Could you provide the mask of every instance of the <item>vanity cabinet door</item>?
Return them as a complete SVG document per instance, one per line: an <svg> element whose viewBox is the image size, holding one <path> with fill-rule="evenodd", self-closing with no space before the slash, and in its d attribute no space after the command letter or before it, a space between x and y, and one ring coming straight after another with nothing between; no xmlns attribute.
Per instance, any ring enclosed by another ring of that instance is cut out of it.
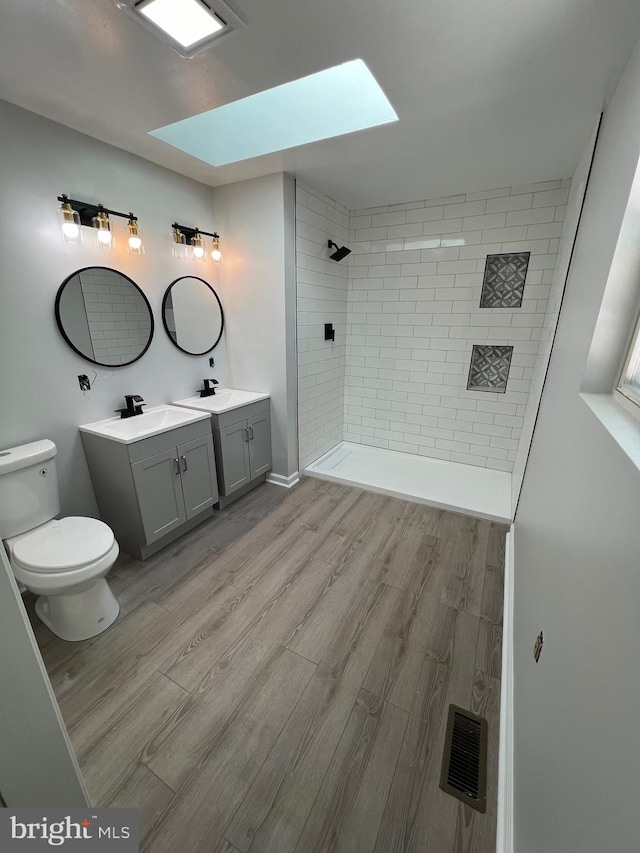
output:
<svg viewBox="0 0 640 853"><path fill-rule="evenodd" d="M176 449L175 448L157 454L147 459L135 463L131 466L142 523L147 544L150 544L181 525L187 520L183 495L179 466Z"/></svg>
<svg viewBox="0 0 640 853"><path fill-rule="evenodd" d="M248 419L247 424L249 431L250 480L269 470L272 466L271 432L270 415L268 411Z"/></svg>
<svg viewBox="0 0 640 853"><path fill-rule="evenodd" d="M246 420L220 429L221 470L221 490L224 495L228 495L248 483L250 479L249 448L249 434Z"/></svg>
<svg viewBox="0 0 640 853"><path fill-rule="evenodd" d="M180 464L184 500L187 520L191 519L204 510L216 503L218 499L218 493L216 485L216 472L212 436L199 438L178 446L177 451Z"/></svg>

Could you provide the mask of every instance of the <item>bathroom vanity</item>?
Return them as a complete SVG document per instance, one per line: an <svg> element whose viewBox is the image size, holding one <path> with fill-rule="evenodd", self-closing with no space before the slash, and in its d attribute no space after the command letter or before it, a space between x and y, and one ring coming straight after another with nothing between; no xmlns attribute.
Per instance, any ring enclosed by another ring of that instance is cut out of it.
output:
<svg viewBox="0 0 640 853"><path fill-rule="evenodd" d="M176 401L173 405L210 414L212 435L215 448L220 507L224 507L261 483L272 466L270 404L270 399L267 394L233 389L223 389L210 396L189 398L184 400Z"/></svg>
<svg viewBox="0 0 640 853"><path fill-rule="evenodd" d="M125 419L113 418L79 427L101 517L112 529L123 550L143 560L212 515L212 506L218 502L217 478L210 413L171 406L160 406L148 410L142 415Z"/></svg>

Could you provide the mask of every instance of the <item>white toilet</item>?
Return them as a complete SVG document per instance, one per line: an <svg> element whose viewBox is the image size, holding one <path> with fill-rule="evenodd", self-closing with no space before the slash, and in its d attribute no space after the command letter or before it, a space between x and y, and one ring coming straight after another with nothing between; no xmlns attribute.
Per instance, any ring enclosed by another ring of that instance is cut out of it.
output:
<svg viewBox="0 0 640 853"><path fill-rule="evenodd" d="M120 607L104 578L120 552L112 530L100 520L83 517L56 518L60 510L55 459L56 445L47 439L36 442L0 451L0 537L4 541L14 575L26 588L40 596L35 605L38 616L51 631L64 640L77 641L89 639L106 630L117 618Z"/></svg>

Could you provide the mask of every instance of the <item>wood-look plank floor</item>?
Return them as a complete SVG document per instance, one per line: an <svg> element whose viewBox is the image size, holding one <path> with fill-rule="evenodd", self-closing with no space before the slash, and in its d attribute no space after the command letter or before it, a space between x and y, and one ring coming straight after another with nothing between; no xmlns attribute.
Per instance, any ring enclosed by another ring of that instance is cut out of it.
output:
<svg viewBox="0 0 640 853"><path fill-rule="evenodd" d="M117 623L100 637L80 644L63 643L36 623L36 634L94 804L140 807L143 852L227 853L426 853L491 853L495 850L503 575L505 526L309 478L290 492L264 485L144 563L122 556L109 579L123 609ZM452 702L487 717L489 724L488 812L483 816L438 789L447 711Z"/></svg>

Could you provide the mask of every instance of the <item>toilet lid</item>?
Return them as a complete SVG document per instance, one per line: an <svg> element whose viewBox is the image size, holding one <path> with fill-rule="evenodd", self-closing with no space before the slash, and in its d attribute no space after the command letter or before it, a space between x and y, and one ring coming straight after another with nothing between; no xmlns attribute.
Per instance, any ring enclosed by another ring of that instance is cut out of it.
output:
<svg viewBox="0 0 640 853"><path fill-rule="evenodd" d="M21 537L13 546L13 558L24 568L40 572L54 572L78 567L94 562L106 554L114 544L114 536L112 530L104 523L95 519L83 517L66 517L62 519L57 519Z"/></svg>

